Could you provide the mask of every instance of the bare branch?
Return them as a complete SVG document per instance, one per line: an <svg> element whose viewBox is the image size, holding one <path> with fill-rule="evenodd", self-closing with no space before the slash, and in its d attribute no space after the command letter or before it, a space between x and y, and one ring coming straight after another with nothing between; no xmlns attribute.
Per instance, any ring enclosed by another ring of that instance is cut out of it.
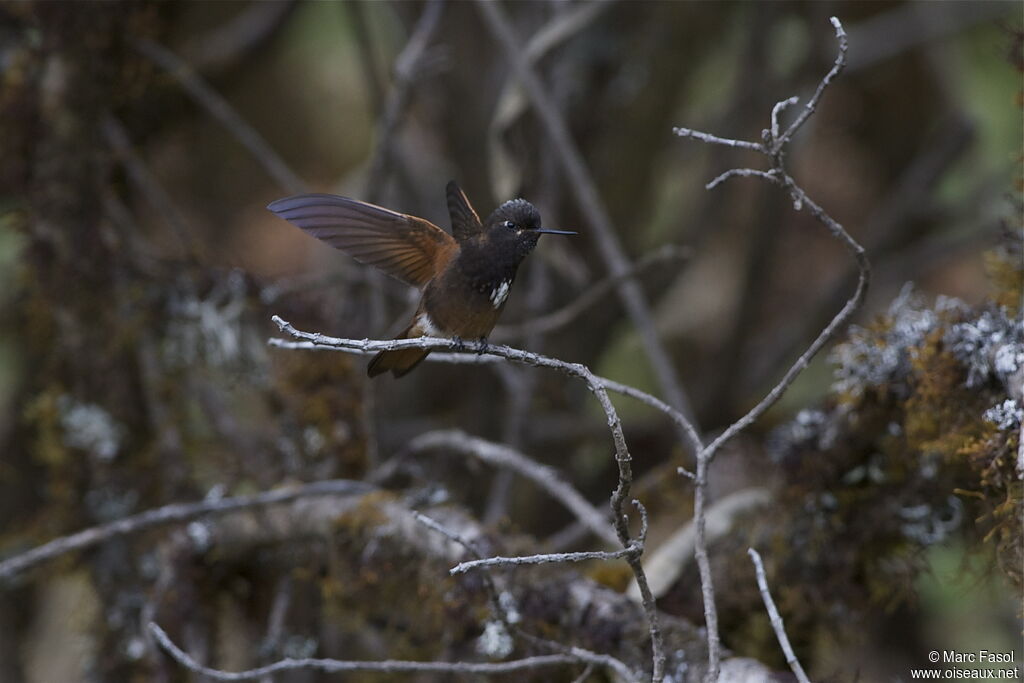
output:
<svg viewBox="0 0 1024 683"><path fill-rule="evenodd" d="M544 564L581 562L593 560L607 561L620 559L637 554L639 549L635 544L630 547L617 551L588 551L563 553L540 554L525 556L495 556L463 562L449 570L452 575L463 573L482 567L531 565Z"/></svg>
<svg viewBox="0 0 1024 683"><path fill-rule="evenodd" d="M489 596L494 612L508 631L533 644L552 649L576 658L580 662L601 666L617 673L622 680L632 682L639 681L637 675L622 661L610 655L603 655L580 647L566 646L554 641L527 633L517 625L520 617L511 615L509 605L503 600L493 579L488 572L482 574L484 584ZM474 544L460 534L440 524L434 520L418 512L413 511L414 518L425 526L443 535L459 545L479 560L483 560L482 552ZM456 573L453 568L452 575Z"/></svg>
<svg viewBox="0 0 1024 683"><path fill-rule="evenodd" d="M506 196L515 190L520 174L511 172L514 166L504 140L504 134L527 108L528 104L521 86L513 79L506 79L494 109L494 115L488 128L488 144L491 158L492 180L496 196ZM613 4L614 0L597 0L570 6L560 5L551 19L532 34L522 52L528 64L533 65L553 49L581 31Z"/></svg>
<svg viewBox="0 0 1024 683"><path fill-rule="evenodd" d="M780 129L779 118L781 114L785 109L798 103L799 98L794 96L787 99L777 102L773 108L771 114L771 124L770 133L772 139L778 139L780 135Z"/></svg>
<svg viewBox="0 0 1024 683"><path fill-rule="evenodd" d="M284 629L286 617L292 602L293 590L293 580L291 574L285 574L279 578L276 584L267 622L267 629L259 651L271 654L277 651ZM272 674L261 678L260 683L274 683Z"/></svg>
<svg viewBox="0 0 1024 683"><path fill-rule="evenodd" d="M240 116L229 103L208 84L186 63L166 48L149 39L140 39L132 42L137 50L165 70L178 81L189 95L223 125L253 156L276 181L289 192L300 193L307 189L306 184L283 160L257 131Z"/></svg>
<svg viewBox="0 0 1024 683"><path fill-rule="evenodd" d="M300 340L296 341L272 338L267 343L278 348L301 350L333 350L358 355L373 355L379 351L415 348L434 350L449 350L454 346L451 339L424 337L396 340L345 339L299 330L275 314L272 319L282 331ZM461 364L489 364L505 359L524 365L554 369L570 375L581 376L579 369L585 366L502 345L489 344L485 347L473 342L465 342L464 346L473 353L433 353L427 357L427 361ZM599 386L609 391L631 397L667 415L680 429L687 443L697 452L703 449L703 444L694 426L681 412L654 396L635 388L591 373L592 380Z"/></svg>
<svg viewBox="0 0 1024 683"><path fill-rule="evenodd" d="M771 624L781 648L792 671L800 683L811 683L794 652L785 631L783 621L770 594L761 557L754 548L748 548L748 554L754 564L759 590L770 618Z"/></svg>
<svg viewBox="0 0 1024 683"><path fill-rule="evenodd" d="M429 432L415 438L406 447L401 455L442 448L449 449L472 456L494 466L511 470L532 481L572 512L578 519L599 537L612 544L619 543L616 534L603 515L592 505L555 469L536 462L519 451L500 444L473 437L459 430Z"/></svg>
<svg viewBox="0 0 1024 683"><path fill-rule="evenodd" d="M419 337L412 339L375 340L369 339L347 339L298 330L277 314L270 318L282 331L302 341L293 341L286 339L268 339L267 344L280 348L303 350L331 350L360 355L372 355L378 352L404 348L443 349L452 349L452 340L435 337ZM474 353L432 353L426 357L427 361L464 365L487 365L505 358L521 365L557 370L569 375L577 375L574 369L578 364L498 344L489 344L484 348L473 342L466 342L465 346ZM609 391L631 397L666 415L679 427L695 454L704 447L695 427L685 416L663 400L637 388L603 377L593 375L594 381Z"/></svg>
<svg viewBox="0 0 1024 683"><path fill-rule="evenodd" d="M675 584L695 559L695 523L692 519L688 524L682 525L666 538L662 539L656 549L647 555L645 564L652 590L656 597L661 597ZM736 528L737 520L743 515L751 515L755 510L767 508L771 501L769 490L762 488L746 488L717 499L708 507L706 515L707 534L712 542L724 537ZM634 584L627 589L627 595L639 600L639 591Z"/></svg>
<svg viewBox="0 0 1024 683"><path fill-rule="evenodd" d="M698 567L704 608L708 650L708 669L705 679L706 683L717 683L721 662L721 648L717 617L713 580L707 548L706 533L706 523L707 471L710 459L704 450L698 455L696 472L694 480L694 512L693 521L695 532L694 554Z"/></svg>
<svg viewBox="0 0 1024 683"><path fill-rule="evenodd" d="M592 673L594 668L594 664L588 664L578 677L573 680L573 683L585 683L590 677Z"/></svg>
<svg viewBox="0 0 1024 683"><path fill-rule="evenodd" d="M312 496L352 495L369 491L373 487L365 483L348 480L328 480L292 488L276 490L253 495L223 498L195 503L178 503L165 506L84 530L71 535L59 538L0 562L0 582L7 580L41 563L71 552L87 549L115 538L139 533L155 527L187 521L205 515L219 515L246 508L266 506Z"/></svg>
<svg viewBox="0 0 1024 683"><path fill-rule="evenodd" d="M847 35L841 23L837 17L831 17L830 21L833 27L839 44L836 58L832 68L819 83L814 93L800 114L781 136L774 136L771 145L771 153L776 154L792 137L815 111L824 91L828 86L841 72L845 66L848 43Z"/></svg>
<svg viewBox="0 0 1024 683"><path fill-rule="evenodd" d="M762 171L757 169L743 168L735 168L726 171L707 183L704 187L708 190L712 190L725 181L734 177L760 177L772 181L777 179L774 171Z"/></svg>
<svg viewBox="0 0 1024 683"><path fill-rule="evenodd" d="M717 136L683 127L673 127L673 133L678 136L692 138L710 144L715 144L732 148L739 148L762 152L764 151L762 144L742 140L722 138Z"/></svg>
<svg viewBox="0 0 1024 683"><path fill-rule="evenodd" d="M845 326L864 300L870 280L870 266L864 250L847 232L804 192L784 170L778 170L777 181L788 189L799 207L805 207L839 239L853 255L859 270L859 278L855 292L840 311L789 369L775 387L753 408L719 435L705 450L708 458L712 459L722 445L762 416L775 403L820 350Z"/></svg>
<svg viewBox="0 0 1024 683"><path fill-rule="evenodd" d="M597 282L589 285L579 297L559 310L518 323L498 325L491 334L496 339L521 337L531 333L548 333L566 326L574 321L587 310L594 305L604 301L608 292L626 280L632 278L657 265L679 262L689 257L689 250L675 245L667 244L647 254L639 259L621 274L608 276Z"/></svg>
<svg viewBox="0 0 1024 683"><path fill-rule="evenodd" d="M611 497L613 524L620 543L625 549L633 546L623 505L628 498L633 478L631 464L632 460L623 432L621 422L605 388L605 380L594 375L585 365L567 362L505 346L475 344L464 344L468 349L524 364L555 369L583 380L604 411L615 449L615 459L618 469L618 483ZM383 341L342 339L298 330L275 314L272 319L282 331L310 343L310 348L321 348L361 352L413 348L430 349L453 348L453 340L427 337ZM665 656L654 598L649 588L638 553L625 556L639 587L652 641L652 656L655 681L661 681L664 675Z"/></svg>
<svg viewBox="0 0 1024 683"><path fill-rule="evenodd" d="M597 379L605 389L634 399L665 414L676 424L683 436L683 440L687 443L694 453L699 453L704 447L703 442L694 425L682 413L658 398L634 387L601 377ZM681 471L690 474L685 468L679 467Z"/></svg>
<svg viewBox="0 0 1024 683"><path fill-rule="evenodd" d="M418 76L425 68L424 59L429 45L440 21L444 7L444 0L430 0L424 6L405 46L395 59L393 70L394 82L377 125L375 152L370 162L366 185L369 201L376 202L391 164L394 155L395 133L402 115L406 108Z"/></svg>
<svg viewBox="0 0 1024 683"><path fill-rule="evenodd" d="M451 569L449 573L453 575L481 567L576 562L595 560L601 560L605 561L633 557L638 557L643 553L648 524L646 511L638 501L634 500L634 504L639 508L642 518L642 528L637 539L622 550L612 552L592 551L565 553L540 554L528 556L503 557L499 556L478 559L461 563Z"/></svg>
<svg viewBox="0 0 1024 683"><path fill-rule="evenodd" d="M101 123L102 131L112 149L123 165L128 176L170 228L179 242L184 253L194 257L195 253L193 241L190 237L187 222L167 192L150 171L133 146L127 132L121 123L111 115L107 115Z"/></svg>
<svg viewBox="0 0 1024 683"><path fill-rule="evenodd" d="M443 673L461 676L476 674L493 674L508 673L575 664L581 661L576 657L564 654L544 655L503 662L483 663L455 662L426 662L393 660L371 661L349 661L330 659L284 659L266 666L239 672L228 672L204 666L198 662L176 645L156 622L149 622L148 630L162 648L177 662L194 673L203 675L218 681L243 681L254 680L281 671L309 670L327 673L337 673L357 671L392 672L426 672Z"/></svg>
<svg viewBox="0 0 1024 683"><path fill-rule="evenodd" d="M768 394L745 415L731 425L699 452L695 477L694 522L696 539L694 552L700 574L707 632L709 666L706 681L716 681L720 672L721 657L714 589L706 540L707 473L709 465L723 445L758 419L777 401L825 344L829 342L850 319L863 302L870 279L870 267L863 248L833 219L799 187L784 167L783 148L814 111L825 89L845 66L847 47L846 34L839 19L831 17L839 44L836 60L796 120L780 136L778 118L783 110L794 103L793 98L776 103L771 114L771 128L764 131L764 144L727 139L687 129L675 128L675 134L711 143L760 151L771 160L770 171L757 171L753 169L734 169L719 176L708 184L710 189L730 178L740 176L756 176L771 181L787 190L797 211L806 209L845 245L857 263L859 274L856 290L840 311L789 369Z"/></svg>

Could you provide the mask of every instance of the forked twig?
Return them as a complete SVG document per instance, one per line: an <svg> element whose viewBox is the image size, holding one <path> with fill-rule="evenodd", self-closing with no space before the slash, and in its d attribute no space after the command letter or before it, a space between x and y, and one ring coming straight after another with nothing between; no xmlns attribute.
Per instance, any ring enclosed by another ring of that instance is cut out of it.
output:
<svg viewBox="0 0 1024 683"><path fill-rule="evenodd" d="M845 68L848 44L845 31L837 18L831 17L839 45L836 60L796 119L781 134L779 118L785 109L797 103L796 97L777 102L771 113L770 126L762 132L763 142L733 140L686 128L674 128L675 134L708 143L760 152L769 158L771 165L768 171L745 168L726 171L708 183L709 190L734 177L759 177L779 185L789 193L795 210L806 210L827 228L832 235L841 241L857 262L859 277L855 291L843 307L764 398L699 452L695 478L694 521L696 533L695 551L701 582L708 642L708 666L707 681L717 681L720 669L721 653L714 590L706 539L707 472L710 464L723 445L757 420L775 403L816 355L849 321L864 300L870 279L870 267L864 249L796 183L786 170L784 163L784 148L814 112L826 88Z"/></svg>
<svg viewBox="0 0 1024 683"><path fill-rule="evenodd" d="M629 531L624 505L628 498L633 479L632 460L618 414L608 395L608 391L614 390L608 381L595 375L584 365L565 361L505 346L469 344L463 343L469 350L523 364L554 369L581 379L598 401L604 411L614 446L614 455L618 471L618 483L611 497L612 523L620 543L624 549L632 549L638 542L642 550L642 539L634 540ZM302 332L276 315L272 318L282 331L306 342L308 347L360 353L411 348L434 349L452 349L453 340L425 337L384 341L334 338L318 333ZM640 558L640 552L632 552L624 555L638 586L652 641L652 658L654 669L654 681L663 679L665 656L654 597L650 590ZM673 420L678 424L690 424L678 410L672 410ZM270 339L272 345L287 347L287 343L282 340ZM645 530L647 513L638 505ZM660 403L655 397L650 397L651 404ZM696 434L691 424L688 433Z"/></svg>

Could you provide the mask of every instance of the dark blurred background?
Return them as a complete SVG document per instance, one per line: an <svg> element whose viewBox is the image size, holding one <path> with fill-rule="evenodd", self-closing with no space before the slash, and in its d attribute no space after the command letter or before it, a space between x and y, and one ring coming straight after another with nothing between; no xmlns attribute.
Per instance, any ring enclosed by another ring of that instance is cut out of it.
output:
<svg viewBox="0 0 1024 683"><path fill-rule="evenodd" d="M547 226L579 230L577 238L545 240L523 267L494 340L589 365L597 373L663 396L635 323L612 291L567 325L546 332L520 324L568 305L609 275L609 267L558 161L558 152L514 79L508 58L472 1L412 2L3 3L0 7L0 402L0 553L9 554L59 535L159 505L331 477L363 477L423 432L449 427L508 444L558 469L601 509L616 479L604 417L582 387L558 375L516 367L425 364L403 380L366 380L361 357L267 349L274 313L302 328L348 338L384 338L402 328L416 295L314 240L264 209L274 199L304 191L334 192L422 216L448 229L443 187L456 178L482 215L515 195L537 204ZM551 2L502 3L519 41L587 163L625 254L634 262L660 255L638 274L659 335L702 432L712 434L736 420L767 391L842 305L857 282L853 261L821 225L768 182L740 177L708 192L704 183L733 166L765 167L757 155L678 138L673 125L757 141L774 103L795 94L806 100L836 57L830 15L840 17L850 37L849 64L788 151L787 164L796 181L867 249L875 274L859 324L871 323L909 282L928 302L942 294L978 307L995 298L988 260L1020 226L1021 4L1006 2ZM141 654L139 613L154 597L154 544L133 539L57 565L0 597L0 680L177 680ZM981 552L955 537L931 547L899 605L866 605L862 632L896 632L881 643L844 633L841 615L824 619L835 631L804 645L805 665L830 680L894 680L933 648L1008 650L1020 642L1019 595ZM529 484L440 452L423 459L399 486L464 506L486 525L549 540L573 520ZM620 401L642 494L652 497L653 541L669 535L690 517L690 492L670 472L690 459L667 420L637 403ZM288 550L259 548L273 557L232 564L177 599L206 605L197 641L224 645L224 600L244 606L231 619L260 626L279 576L296 576ZM765 419L734 443L716 464L712 490L717 497L761 481L770 467L761 446L768 431L829 393L832 371L823 352ZM318 622L327 618L315 578L303 577L278 655L351 656ZM567 547L591 547L595 541L570 533ZM725 645L744 654L744 643L724 632ZM770 648L747 652L770 662Z"/></svg>

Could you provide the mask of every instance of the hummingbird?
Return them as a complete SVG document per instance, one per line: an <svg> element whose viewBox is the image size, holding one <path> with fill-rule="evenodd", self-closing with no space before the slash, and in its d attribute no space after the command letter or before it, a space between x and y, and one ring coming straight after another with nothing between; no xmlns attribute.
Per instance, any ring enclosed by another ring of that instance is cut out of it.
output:
<svg viewBox="0 0 1024 683"><path fill-rule="evenodd" d="M504 308L519 265L535 247L542 234L572 235L576 232L542 228L539 211L523 198L506 201L482 221L456 182L450 180L446 189L452 234L424 219L351 198L328 194L304 194L273 201L267 208L307 233L421 291L421 297L412 321L396 340L426 336L451 338L460 346L463 339L478 339L484 344ZM378 352L366 368L370 378L390 371L397 378L406 375L429 354L429 350L413 348Z"/></svg>

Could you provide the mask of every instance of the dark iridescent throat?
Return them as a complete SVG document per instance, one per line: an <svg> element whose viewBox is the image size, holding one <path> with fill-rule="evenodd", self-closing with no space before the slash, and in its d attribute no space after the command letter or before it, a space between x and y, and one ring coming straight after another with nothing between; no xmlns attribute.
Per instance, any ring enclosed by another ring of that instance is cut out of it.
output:
<svg viewBox="0 0 1024 683"><path fill-rule="evenodd" d="M462 245L459 267L475 288L488 291L502 282L511 283L520 264L535 247L541 235L534 230L541 226L541 218L536 208L526 200L516 199L504 203L487 218L484 231L478 240Z"/></svg>
<svg viewBox="0 0 1024 683"><path fill-rule="evenodd" d="M493 233L484 235L477 241L462 245L458 266L463 274L476 289L488 292L500 283L512 281L520 264L536 245L540 235L535 233L516 236L499 228Z"/></svg>

